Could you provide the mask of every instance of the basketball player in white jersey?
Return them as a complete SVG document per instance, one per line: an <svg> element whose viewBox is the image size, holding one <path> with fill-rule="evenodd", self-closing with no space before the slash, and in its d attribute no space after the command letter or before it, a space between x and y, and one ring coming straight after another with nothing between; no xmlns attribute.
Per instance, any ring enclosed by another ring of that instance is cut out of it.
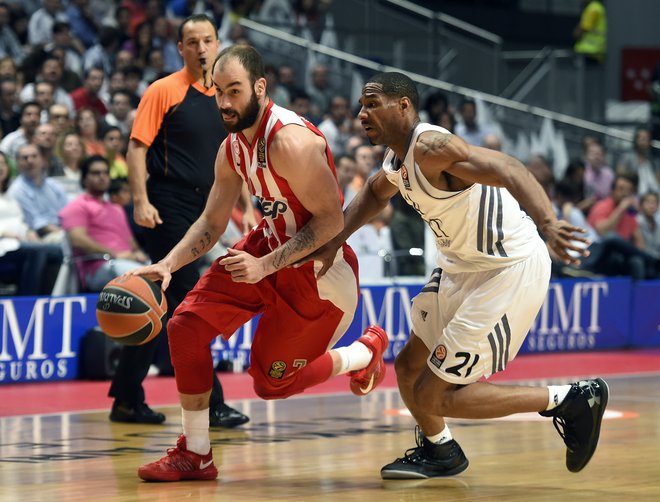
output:
<svg viewBox="0 0 660 502"><path fill-rule="evenodd" d="M284 399L339 374L349 374L351 391L359 395L367 394L383 381L385 373L383 354L388 345L387 334L377 326L369 326L358 340L347 347L332 348L351 323L358 300L357 259L348 245L338 247L334 263L323 277L316 278L322 263L289 267L335 236L342 228L342 198L330 149L318 129L295 113L276 105L268 98L263 59L253 47L236 44L218 54L213 67L213 82L223 123L230 134L222 144L216 157L215 178L204 212L163 261L131 272L161 281L165 290L173 272L211 249L225 229L244 182L260 200L264 220L210 267L176 310L168 325L170 348L182 409L183 433L164 458L138 468L138 477L151 481L209 480L217 477L209 437L209 398L212 386L213 366L209 344L220 334L227 340L247 321L261 313L252 341L249 370L257 394L264 399Z"/></svg>
<svg viewBox="0 0 660 502"><path fill-rule="evenodd" d="M444 421L444 417L479 419L533 411L554 418L555 425L562 425L567 450L566 463L569 470L577 473L587 464L596 449L602 417L608 400L608 387L602 379L582 381L566 386L534 387L495 386L480 380L504 369L517 353L546 296L550 277L550 258L546 245L566 264L579 261L569 256L569 250L583 254L583 230L556 219L544 190L520 162L504 154L468 144L445 129L418 121L418 93L412 80L400 73L380 73L368 81L362 90L359 118L371 142L389 146L381 170L372 177L344 211L344 231L311 256L324 262L323 274L339 246L348 236L382 210L398 190L435 232L438 267L412 305L413 332L395 362L399 388L404 402L418 423L417 446L380 471L384 479L430 478L455 475L466 469L469 462ZM543 232L545 244L536 230Z"/></svg>

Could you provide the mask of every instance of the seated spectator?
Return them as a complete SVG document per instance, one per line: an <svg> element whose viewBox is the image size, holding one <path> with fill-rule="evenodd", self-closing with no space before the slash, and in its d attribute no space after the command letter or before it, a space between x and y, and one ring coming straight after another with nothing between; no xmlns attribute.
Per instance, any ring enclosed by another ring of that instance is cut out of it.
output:
<svg viewBox="0 0 660 502"><path fill-rule="evenodd" d="M328 117L319 124L318 129L324 134L332 153L336 156L345 153L346 143L350 136L351 122L349 115L348 99L342 96L337 95L332 97Z"/></svg>
<svg viewBox="0 0 660 502"><path fill-rule="evenodd" d="M357 173L357 165L355 159L352 155L344 154L334 158L339 187L344 198L344 208L347 206L357 193L350 188L350 184Z"/></svg>
<svg viewBox="0 0 660 502"><path fill-rule="evenodd" d="M85 146L85 152L86 156L95 155L105 155L105 148L99 134L100 130L100 121L96 112L90 108L83 108L78 111L75 120L75 127L76 131L82 139Z"/></svg>
<svg viewBox="0 0 660 502"><path fill-rule="evenodd" d="M467 143L478 146L483 146L483 141L487 131L482 128L477 121L476 102L472 99L464 98L459 107L459 112L461 119L455 127L455 134L459 136L467 142Z"/></svg>
<svg viewBox="0 0 660 502"><path fill-rule="evenodd" d="M62 185L70 201L82 193L80 167L85 157L84 143L78 134L74 132L68 132L61 136L57 141L55 149L55 153L61 161L63 165L63 174L55 179Z"/></svg>
<svg viewBox="0 0 660 502"><path fill-rule="evenodd" d="M120 43L120 38L121 34L117 28L109 26L102 26L98 35L98 41L94 45L84 52L83 61L83 71L86 73L93 68L101 69L106 76L109 76L114 68L114 58Z"/></svg>
<svg viewBox="0 0 660 502"><path fill-rule="evenodd" d="M585 191L585 197L584 210L588 213L593 204L608 197L612 188L615 175L613 170L605 164L605 158L603 146L598 141L594 140L586 143L585 158L585 171L584 175Z"/></svg>
<svg viewBox="0 0 660 502"><path fill-rule="evenodd" d="M451 111L447 110L440 115L439 125L449 131L453 134L455 133L456 124L456 120L455 116Z"/></svg>
<svg viewBox="0 0 660 502"><path fill-rule="evenodd" d="M356 148L355 153L355 159L357 163L358 173L362 175L366 181L369 177L380 167L376 165L376 158L375 147L370 145L364 145Z"/></svg>
<svg viewBox="0 0 660 502"><path fill-rule="evenodd" d="M9 56L18 64L22 63L26 55L26 51L19 39L19 37L11 23L12 19L12 13L9 7L6 3L0 3L0 56Z"/></svg>
<svg viewBox="0 0 660 502"><path fill-rule="evenodd" d="M0 152L0 261L6 264L11 264L16 268L17 295L47 295L51 293L63 257L61 247L55 244L47 244L41 243L37 234L29 228L24 220L22 208L7 192L9 181L9 168L6 155Z"/></svg>
<svg viewBox="0 0 660 502"><path fill-rule="evenodd" d="M20 125L20 110L18 98L18 83L14 78L6 77L0 79L0 138L1 138L16 130Z"/></svg>
<svg viewBox="0 0 660 502"><path fill-rule="evenodd" d="M449 106L448 99L445 93L441 91L434 91L425 100L424 108L420 114L420 119L424 122L428 122L436 125L440 125L442 114L447 111Z"/></svg>
<svg viewBox="0 0 660 502"><path fill-rule="evenodd" d="M640 210L636 217L642 234L645 246L645 251L656 259L660 259L660 214L658 213L659 201L659 196L657 192L650 191L643 195L640 202Z"/></svg>
<svg viewBox="0 0 660 502"><path fill-rule="evenodd" d="M51 54L46 56L41 63L39 72L35 81L46 81L51 82L55 89L54 102L66 106L71 115L75 112L73 102L67 90L63 87L62 82L64 71L62 62L55 56ZM20 98L23 103L35 100L35 83L27 83L20 92Z"/></svg>
<svg viewBox="0 0 660 502"><path fill-rule="evenodd" d="M65 12L70 23L72 32L82 43L85 47L89 48L94 44L97 34L99 28L90 11L90 0L71 0L67 5Z"/></svg>
<svg viewBox="0 0 660 502"><path fill-rule="evenodd" d="M174 40L175 36L173 32L172 26L166 16L160 15L152 21L153 33L152 44L163 51L164 66L164 70L169 73L177 71L182 67L182 58L178 51L176 42ZM215 2L218 4L223 5L219 2Z"/></svg>
<svg viewBox="0 0 660 502"><path fill-rule="evenodd" d="M34 12L30 18L28 26L28 40L31 46L45 46L53 41L53 29L56 22L64 23L67 21L67 17L63 9L61 0L44 0L42 7Z"/></svg>
<svg viewBox="0 0 660 502"><path fill-rule="evenodd" d="M99 96L104 80L104 72L102 69L93 67L84 71L84 79L82 87L77 88L71 92L71 97L73 101L76 113L78 113L84 108L88 108L94 110L98 116L102 117L106 115L107 111L106 105Z"/></svg>
<svg viewBox="0 0 660 502"><path fill-rule="evenodd" d="M147 65L147 60L148 54L152 47L152 24L146 20L136 27L132 38L123 44L122 49L130 51L133 56L134 64L143 70Z"/></svg>
<svg viewBox="0 0 660 502"><path fill-rule="evenodd" d="M307 93L301 90L299 90L291 94L291 98L290 109L300 116L305 118L315 125L319 124L321 120L317 115L313 113L311 99Z"/></svg>
<svg viewBox="0 0 660 502"><path fill-rule="evenodd" d="M16 158L18 149L22 146L32 141L37 127L40 123L40 119L41 109L38 103L34 102L27 102L22 105L20 111L20 126L14 131L5 136L0 143L0 151L8 155L13 162Z"/></svg>
<svg viewBox="0 0 660 502"><path fill-rule="evenodd" d="M132 194L128 178L120 178L111 179L110 186L108 190L108 194L110 201L123 207L128 219L131 229L131 231L138 243L140 248L143 249L145 245L145 240L144 235L146 230L145 227L140 226L135 223L134 216L134 207L132 198Z"/></svg>
<svg viewBox="0 0 660 502"><path fill-rule="evenodd" d="M148 86L148 85L143 79L143 72L141 68L135 65L131 65L123 70L124 76L124 86L131 97L131 106L133 109L137 109L141 97Z"/></svg>
<svg viewBox="0 0 660 502"><path fill-rule="evenodd" d="M651 134L649 129L645 127L640 127L635 130L632 150L624 153L619 160L617 167L617 172L631 172L636 173L639 178L638 194L645 194L650 191L660 192L660 161L653 157L651 146Z"/></svg>
<svg viewBox="0 0 660 502"><path fill-rule="evenodd" d="M55 243L61 243L64 236L59 224L58 213L68 201L64 189L54 180L46 176L42 157L37 146L33 144L25 144L18 149L17 162L19 174L9 187L9 193L19 204L22 210L27 224L30 229L35 231L44 242Z"/></svg>
<svg viewBox="0 0 660 502"><path fill-rule="evenodd" d="M592 200L585 200L585 184L584 180L585 166L584 162L580 158L576 158L570 161L564 172L564 178L562 179L572 184L575 190L576 204L577 206L585 215L592 204Z"/></svg>
<svg viewBox="0 0 660 502"><path fill-rule="evenodd" d="M608 252L608 275L618 275L617 271L621 274L631 276L635 279L650 278L656 276L656 262L649 254L643 252L645 247L643 237L636 217L638 205L636 195L638 181L637 176L633 174L616 174L610 196L594 204L588 216L588 222L596 231L602 240L615 243L619 252L625 256L625 261L618 263L613 262L614 256L613 252Z"/></svg>
<svg viewBox="0 0 660 502"><path fill-rule="evenodd" d="M129 137L134 117L130 94L127 91L123 90L117 90L112 93L110 98L109 111L104 118L107 125L118 127L124 136Z"/></svg>
<svg viewBox="0 0 660 502"><path fill-rule="evenodd" d="M41 112L40 121L43 123L48 121L48 110L54 103L54 92L55 90L52 83L46 81L43 81L35 83L35 101L41 106Z"/></svg>
<svg viewBox="0 0 660 502"><path fill-rule="evenodd" d="M531 156L526 165L528 169L543 188L547 195L552 201L554 189L555 180L552 168L547 158L539 154L535 154Z"/></svg>
<svg viewBox="0 0 660 502"><path fill-rule="evenodd" d="M55 127L50 123L46 122L38 126L34 135L33 142L38 148L43 159L44 165L44 170L47 176L60 176L64 175L64 165L55 152L56 138Z"/></svg>
<svg viewBox="0 0 660 502"><path fill-rule="evenodd" d="M126 160L122 153L123 139L120 129L114 126L107 126L102 133L102 139L105 149L105 157L108 161L110 166L110 175L111 179L120 178L126 178L128 175L128 168Z"/></svg>
<svg viewBox="0 0 660 502"><path fill-rule="evenodd" d="M389 225L393 213L392 206L388 205L368 223L361 227L348 238L347 242L355 251L359 264L359 282L381 279L392 274L388 267L391 262L393 250Z"/></svg>
<svg viewBox="0 0 660 502"><path fill-rule="evenodd" d="M56 137L59 138L63 134L72 128L72 121L67 108L65 106L57 104L52 104L48 111L48 122L54 125Z"/></svg>
<svg viewBox="0 0 660 502"><path fill-rule="evenodd" d="M60 21L56 21L53 25L52 30L52 42L44 46L45 52L55 53L59 48L63 53L63 82L62 84L64 88L75 88L73 84L81 79L83 74L83 60L81 54L85 53L85 48L80 41L72 36L70 24L65 20L64 22ZM71 78L74 74L76 78Z"/></svg>
<svg viewBox="0 0 660 502"><path fill-rule="evenodd" d="M312 66L305 89L311 100L312 113L318 117L322 117L328 112L331 99L337 93L331 88L329 74L329 69L325 64L317 63Z"/></svg>
<svg viewBox="0 0 660 502"><path fill-rule="evenodd" d="M646 253L638 249L633 245L614 234L601 237L587 221L583 213L577 206L578 194L574 187L569 180L563 179L555 186L555 205L557 216L567 221L571 224L586 229L585 237L590 241L588 245L589 255L581 258L580 266L566 266L553 256L553 273L559 276L582 277L630 275L636 279L649 278L657 276L657 261ZM578 253L572 253L573 257L578 257Z"/></svg>
<svg viewBox="0 0 660 502"><path fill-rule="evenodd" d="M84 288L94 291L100 291L108 281L128 271L148 262L148 257L139 247L131 232L127 216L123 207L106 199L105 195L110 186L109 165L106 159L100 156L91 156L84 161L81 167L82 184L85 192L62 209L60 215L62 226L66 231L75 255L107 255L110 259L77 260L79 275L84 281Z"/></svg>
<svg viewBox="0 0 660 502"><path fill-rule="evenodd" d="M288 108L290 103L290 98L289 91L283 86L279 84L278 73L277 68L271 64L267 64L265 67L265 76L267 83L268 93L271 98L277 105Z"/></svg>

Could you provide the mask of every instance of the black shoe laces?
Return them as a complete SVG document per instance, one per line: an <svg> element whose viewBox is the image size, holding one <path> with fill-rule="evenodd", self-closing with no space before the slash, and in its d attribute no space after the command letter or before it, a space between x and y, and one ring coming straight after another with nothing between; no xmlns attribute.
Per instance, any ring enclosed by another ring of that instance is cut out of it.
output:
<svg viewBox="0 0 660 502"><path fill-rule="evenodd" d="M409 449L404 453L404 457L399 458L395 461L400 461L405 463L410 462L414 463L422 456L421 454L423 447L423 433L418 425L415 428L415 437L417 446Z"/></svg>
<svg viewBox="0 0 660 502"><path fill-rule="evenodd" d="M571 450L575 450L579 447L579 443L574 425L570 421L566 421L563 417L559 416L553 417L553 424L555 428L564 441L567 447Z"/></svg>

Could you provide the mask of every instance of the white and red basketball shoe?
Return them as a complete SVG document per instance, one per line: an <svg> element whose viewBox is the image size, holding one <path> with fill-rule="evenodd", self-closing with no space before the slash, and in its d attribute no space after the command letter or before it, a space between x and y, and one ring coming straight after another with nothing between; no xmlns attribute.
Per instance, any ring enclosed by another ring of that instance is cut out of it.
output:
<svg viewBox="0 0 660 502"><path fill-rule="evenodd" d="M218 471L213 462L212 449L205 455L200 455L186 449L186 440L184 435L180 435L177 441L176 447L168 449L166 456L155 462L141 466L138 470L138 476L145 481L171 481L194 480L212 480L217 478Z"/></svg>
<svg viewBox="0 0 660 502"><path fill-rule="evenodd" d="M375 325L371 325L366 328L363 334L357 341L364 344L372 353L372 358L369 364L365 368L355 371L349 373L350 379L350 387L352 392L357 395L362 396L367 394L373 390L383 381L386 372L386 368L383 357L389 342L387 334L383 329Z"/></svg>

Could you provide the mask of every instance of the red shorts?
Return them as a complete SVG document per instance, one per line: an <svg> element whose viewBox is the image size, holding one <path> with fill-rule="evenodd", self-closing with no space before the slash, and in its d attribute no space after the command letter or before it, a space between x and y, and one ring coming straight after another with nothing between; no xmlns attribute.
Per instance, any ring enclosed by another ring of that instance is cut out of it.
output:
<svg viewBox="0 0 660 502"><path fill-rule="evenodd" d="M315 274L321 263L308 263L298 268L283 269L255 284L238 283L233 281L230 274L216 260L176 310L168 328L173 362L179 390L185 393L202 393L210 387L205 376L199 377L201 368L205 367L209 372L209 343L220 333L226 340L247 321L256 315L262 314L252 340L249 373L253 376L255 388L265 392L281 389L289 384L287 377L324 353L336 343L352 322L359 295L357 260L351 248L344 244L330 270L317 281ZM261 257L269 251L263 238L251 234L234 247ZM177 352L186 352L183 358Z"/></svg>

